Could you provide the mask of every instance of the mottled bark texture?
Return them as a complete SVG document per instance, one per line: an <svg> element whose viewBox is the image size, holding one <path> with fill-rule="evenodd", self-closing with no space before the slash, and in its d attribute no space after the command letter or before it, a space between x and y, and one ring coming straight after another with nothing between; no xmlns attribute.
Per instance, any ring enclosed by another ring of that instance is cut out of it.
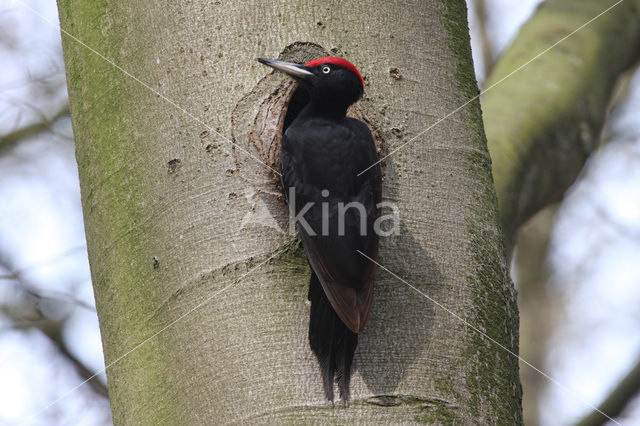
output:
<svg viewBox="0 0 640 426"><path fill-rule="evenodd" d="M637 59L640 43L640 2L629 0L622 2L502 82L504 78L537 55L613 5L618 0L548 0L540 6L535 14L523 27L511 46L502 53L486 83L486 88L491 88L481 99L486 133L493 164L493 173L507 245L511 244L518 227L544 206L560 199L564 192L574 181L588 156L596 147L614 85L619 74Z"/></svg>
<svg viewBox="0 0 640 426"><path fill-rule="evenodd" d="M326 421L338 423L520 423L521 409L517 359L494 342L517 354L518 320L514 291L508 274L479 105L476 101L385 161L384 199L398 205L401 224L400 234L382 239L380 262L450 310L445 311L384 271L378 273L373 311L356 353L351 407L331 407L324 401L319 371L307 342L309 307L305 302L309 272L298 238L277 230L286 211L284 202L259 189L273 180L268 170L232 148L216 131L243 144L247 134L232 131L232 113L269 71L256 62L257 56L274 57L294 42L314 42L356 63L366 78L366 94L388 150L392 150L478 93L473 73L464 1L221 1L143 2L60 0L61 26L150 87L146 87L67 36L63 39L91 268L106 361L115 424L209 424L222 422L279 423ZM485 331L494 343L473 329ZM275 89L282 81L271 76Z"/></svg>

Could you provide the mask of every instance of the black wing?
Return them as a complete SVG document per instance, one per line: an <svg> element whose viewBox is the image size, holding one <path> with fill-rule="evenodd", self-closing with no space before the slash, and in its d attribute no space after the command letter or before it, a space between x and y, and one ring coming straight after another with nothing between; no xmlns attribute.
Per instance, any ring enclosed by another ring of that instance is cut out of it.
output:
<svg viewBox="0 0 640 426"><path fill-rule="evenodd" d="M294 188L295 202L295 213L302 211L307 203L314 203L302 217L308 225L297 223L309 262L317 276L333 308L344 323L355 333L362 331L368 318L373 298L373 280L377 266L361 255L358 250L377 260L378 246L378 237L374 230L374 224L379 215L378 205L381 197L381 178L380 169L377 165L361 175L357 174L378 160L375 144L369 130L365 124L353 119L346 119L343 125L337 126L322 120L307 122L300 126L291 126L284 135L281 157L281 169L283 186L288 195L290 186ZM344 207L353 202L363 205L362 211L356 207L347 208L341 221L340 202ZM323 202L329 214L324 225L327 232L323 233ZM322 197L322 189L329 189L329 197Z"/></svg>

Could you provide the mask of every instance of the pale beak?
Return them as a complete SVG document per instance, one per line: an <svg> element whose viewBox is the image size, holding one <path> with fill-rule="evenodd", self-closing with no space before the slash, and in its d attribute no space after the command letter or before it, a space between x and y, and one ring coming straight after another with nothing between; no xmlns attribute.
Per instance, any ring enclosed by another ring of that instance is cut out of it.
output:
<svg viewBox="0 0 640 426"><path fill-rule="evenodd" d="M285 73L293 77L301 79L305 79L309 77L314 75L312 72L308 71L304 65L277 60L264 58L258 58L258 61L263 64L271 67L277 70Z"/></svg>

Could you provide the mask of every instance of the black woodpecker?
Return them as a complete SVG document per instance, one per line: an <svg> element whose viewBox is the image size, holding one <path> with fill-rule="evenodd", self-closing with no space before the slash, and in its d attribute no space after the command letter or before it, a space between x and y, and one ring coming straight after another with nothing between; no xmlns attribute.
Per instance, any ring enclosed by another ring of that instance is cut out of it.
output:
<svg viewBox="0 0 640 426"><path fill-rule="evenodd" d="M345 59L334 57L325 57L302 64L259 58L259 62L289 75L308 91L311 99L290 124L283 135L280 162L282 183L290 205L301 220L296 223L311 269L308 298L311 302L309 332L310 346L320 365L326 399L334 401L334 379L337 383L341 399L346 405L350 396L349 388L352 362L358 338L368 319L373 299L373 281L377 266L360 254L358 250L376 260L378 252L378 236L374 230L374 224L380 215L378 205L381 198L381 172L378 164L359 176L360 172L378 161L377 151L371 132L365 123L346 116L347 108L361 98L364 88L363 79L355 66Z"/></svg>

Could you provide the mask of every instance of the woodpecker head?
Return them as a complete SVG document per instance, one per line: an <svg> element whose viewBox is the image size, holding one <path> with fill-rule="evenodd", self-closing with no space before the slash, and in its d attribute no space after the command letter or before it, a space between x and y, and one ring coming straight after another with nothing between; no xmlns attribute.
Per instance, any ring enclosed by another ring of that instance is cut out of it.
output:
<svg viewBox="0 0 640 426"><path fill-rule="evenodd" d="M259 62L289 75L306 87L310 94L312 101L338 105L347 107L360 99L364 89L364 82L362 76L354 65L345 59L336 57L324 57L302 64L298 64L277 60L262 58L258 58Z"/></svg>

